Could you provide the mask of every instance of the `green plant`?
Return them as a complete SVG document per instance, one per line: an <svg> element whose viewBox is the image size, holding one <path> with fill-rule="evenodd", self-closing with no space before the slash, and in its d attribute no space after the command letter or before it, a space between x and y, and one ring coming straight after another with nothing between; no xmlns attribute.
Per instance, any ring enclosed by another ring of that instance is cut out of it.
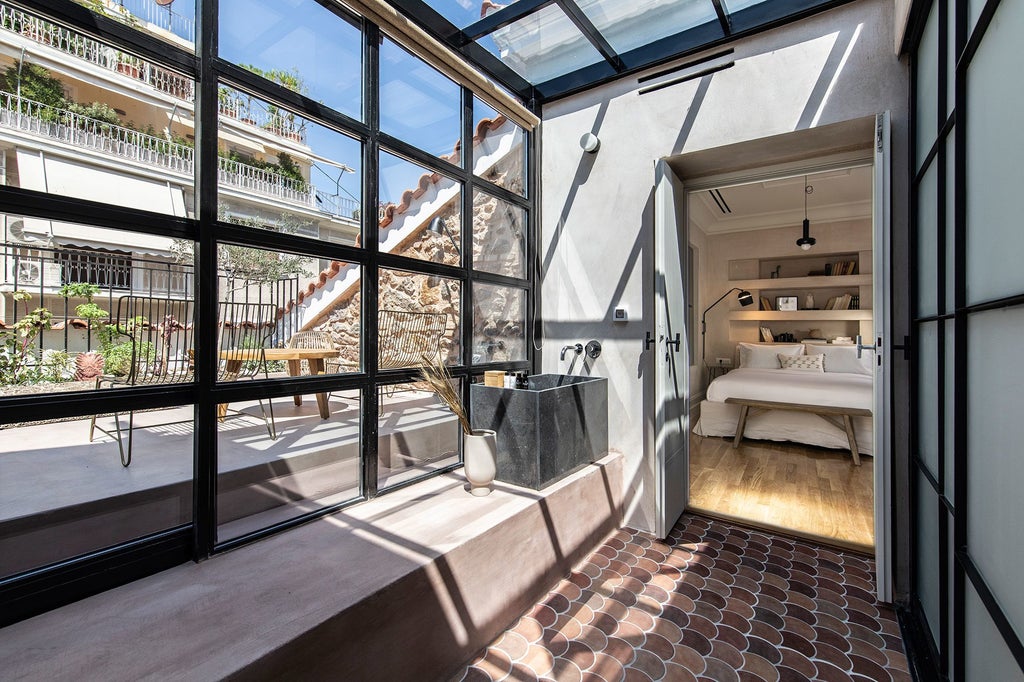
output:
<svg viewBox="0 0 1024 682"><path fill-rule="evenodd" d="M23 304L25 312L17 322L13 325L13 329L0 331L0 383L9 384L32 383L41 379L40 368L32 351L33 343L42 331L51 327L52 313L43 306L30 311L28 305L32 298L30 294L21 290L11 293L15 302Z"/></svg>
<svg viewBox="0 0 1024 682"><path fill-rule="evenodd" d="M73 102L68 101L65 108L70 112L84 118L91 119L100 124L99 129L105 132L109 130L109 126L121 126L122 122L119 116L114 109L105 103L95 102L88 104ZM79 123L80 127L84 127L88 123L84 121Z"/></svg>
<svg viewBox="0 0 1024 682"><path fill-rule="evenodd" d="M92 302L92 298L101 291L100 286L90 283L74 282L63 285L59 291L59 295L64 298L77 297L81 297L86 298L88 302Z"/></svg>
<svg viewBox="0 0 1024 682"><path fill-rule="evenodd" d="M4 71L0 85L8 92L19 95L23 98L43 104L54 109L64 109L68 103L62 81L54 76L45 68L36 64L25 61L16 61ZM45 110L37 113L45 120L55 120L58 113L52 110ZM28 105L22 102L23 111L27 109Z"/></svg>
<svg viewBox="0 0 1024 682"><path fill-rule="evenodd" d="M39 370L42 379L53 382L57 382L66 381L73 378L75 369L74 362L66 351L55 349L45 349L42 354Z"/></svg>

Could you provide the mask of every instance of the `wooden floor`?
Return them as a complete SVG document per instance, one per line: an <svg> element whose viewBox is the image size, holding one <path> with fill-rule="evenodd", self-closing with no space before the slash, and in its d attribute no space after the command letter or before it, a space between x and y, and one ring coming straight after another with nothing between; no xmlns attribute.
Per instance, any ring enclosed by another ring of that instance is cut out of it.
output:
<svg viewBox="0 0 1024 682"><path fill-rule="evenodd" d="M738 449L732 449L732 438L702 437L693 435L691 439L691 481L690 509L863 551L873 551L873 457L865 456L861 467L852 466L849 451L770 441L744 440Z"/></svg>

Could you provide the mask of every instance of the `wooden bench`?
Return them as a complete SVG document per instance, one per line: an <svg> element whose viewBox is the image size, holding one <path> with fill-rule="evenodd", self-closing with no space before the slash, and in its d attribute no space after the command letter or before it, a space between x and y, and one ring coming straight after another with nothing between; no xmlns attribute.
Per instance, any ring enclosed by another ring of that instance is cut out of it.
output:
<svg viewBox="0 0 1024 682"><path fill-rule="evenodd" d="M854 465L860 466L861 462L852 423L852 416L872 416L871 410L861 408L839 407L800 404L737 398L727 398L724 402L742 406L736 430L733 447L738 448L744 433L748 412L751 407L772 410L784 410L813 413L819 415L837 426L840 424L832 421L831 416L842 416Z"/></svg>

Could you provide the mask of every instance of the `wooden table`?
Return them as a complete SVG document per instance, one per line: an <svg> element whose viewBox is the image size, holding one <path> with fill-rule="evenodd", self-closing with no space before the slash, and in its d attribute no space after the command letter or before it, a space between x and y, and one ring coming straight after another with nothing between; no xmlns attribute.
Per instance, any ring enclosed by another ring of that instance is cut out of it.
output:
<svg viewBox="0 0 1024 682"><path fill-rule="evenodd" d="M301 376L301 360L307 360L312 376L324 373L325 359L336 358L341 354L338 350L330 349L275 348L262 349L262 357L268 361L283 361L287 362L289 376ZM225 371L229 373L238 373L243 362L261 360L261 349L232 349L220 352L220 358L226 361ZM316 395L320 416L324 419L330 418L330 413L327 393L317 393ZM292 397L296 405L302 405L301 394ZM227 406L223 405L222 410L226 412Z"/></svg>
<svg viewBox="0 0 1024 682"><path fill-rule="evenodd" d="M737 448L742 440L750 407L773 410L787 410L814 413L830 421L832 416L841 416L846 433L853 462L856 466L860 466L861 462L852 423L851 416L872 416L871 410L860 408L853 408L813 405L733 398L726 398L725 403L741 405L741 410L733 444L733 448Z"/></svg>

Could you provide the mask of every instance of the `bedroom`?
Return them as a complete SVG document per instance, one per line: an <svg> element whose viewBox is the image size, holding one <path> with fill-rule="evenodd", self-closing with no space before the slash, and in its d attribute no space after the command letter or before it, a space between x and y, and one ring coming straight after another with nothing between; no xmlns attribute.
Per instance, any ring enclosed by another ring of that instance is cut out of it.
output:
<svg viewBox="0 0 1024 682"><path fill-rule="evenodd" d="M868 345L873 337L872 167L870 160L853 158L814 160L786 172L747 173L736 181L690 186L687 210L694 277L690 323L696 368L692 376L691 509L870 552L874 549L873 432L873 356L870 350L857 353L857 335Z"/></svg>

